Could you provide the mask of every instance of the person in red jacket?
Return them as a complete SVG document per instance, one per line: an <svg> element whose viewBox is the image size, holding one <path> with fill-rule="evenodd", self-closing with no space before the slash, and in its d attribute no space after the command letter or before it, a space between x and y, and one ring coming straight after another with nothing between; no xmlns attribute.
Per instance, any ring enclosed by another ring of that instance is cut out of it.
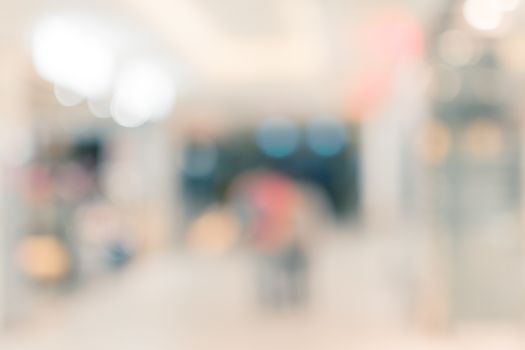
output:
<svg viewBox="0 0 525 350"><path fill-rule="evenodd" d="M297 214L300 191L296 184L290 179L280 174L268 171L259 171L243 175L236 184L234 191L237 207L241 211L248 238L257 255L258 277L258 290L261 303L266 306L277 307L284 307L301 303L305 300L307 266L306 255L297 226Z"/></svg>

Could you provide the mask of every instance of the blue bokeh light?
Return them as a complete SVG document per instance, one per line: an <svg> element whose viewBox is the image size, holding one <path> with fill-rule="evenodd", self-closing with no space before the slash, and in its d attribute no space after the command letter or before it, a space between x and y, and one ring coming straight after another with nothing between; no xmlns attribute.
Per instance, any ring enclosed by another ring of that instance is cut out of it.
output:
<svg viewBox="0 0 525 350"><path fill-rule="evenodd" d="M272 158L284 158L293 154L298 147L300 136L297 126L290 120L285 118L279 117L281 118L273 118L265 120L259 128L257 132L257 145L264 154Z"/></svg>

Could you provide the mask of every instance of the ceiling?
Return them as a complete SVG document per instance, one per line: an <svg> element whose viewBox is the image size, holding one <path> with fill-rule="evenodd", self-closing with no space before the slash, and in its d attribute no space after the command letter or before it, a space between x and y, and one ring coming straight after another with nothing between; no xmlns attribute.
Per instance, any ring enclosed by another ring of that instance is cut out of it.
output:
<svg viewBox="0 0 525 350"><path fill-rule="evenodd" d="M316 96L320 99L335 95L352 75L351 71L356 69L360 57L353 46L362 20L382 7L401 6L427 22L444 0L282 0L111 0L104 1L26 0L12 1L0 0L0 42L4 45L18 45L26 43L28 29L37 17L63 8L81 11L90 8L127 18L137 27L151 34L189 74L191 83L187 84L187 89L197 94L227 97L232 92L245 97L267 95L286 95L292 91L299 96Z"/></svg>

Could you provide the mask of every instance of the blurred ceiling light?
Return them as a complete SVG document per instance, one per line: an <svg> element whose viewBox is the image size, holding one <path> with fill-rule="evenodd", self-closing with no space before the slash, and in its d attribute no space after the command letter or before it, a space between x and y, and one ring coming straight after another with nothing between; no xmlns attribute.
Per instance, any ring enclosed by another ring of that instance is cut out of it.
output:
<svg viewBox="0 0 525 350"><path fill-rule="evenodd" d="M478 49L475 44L472 37L467 32L458 30L450 30L441 34L439 38L438 49L440 56L445 63L455 66L460 66L469 64L473 62L478 52Z"/></svg>
<svg viewBox="0 0 525 350"><path fill-rule="evenodd" d="M503 14L494 4L494 0L466 0L466 1L463 7L463 12L465 19L473 28L484 31L489 31L497 29L500 25L502 21Z"/></svg>
<svg viewBox="0 0 525 350"><path fill-rule="evenodd" d="M107 118L111 117L111 112L110 107L111 103L109 99L104 98L100 98L102 99L89 99L87 103L88 107L90 111L95 117L100 118Z"/></svg>
<svg viewBox="0 0 525 350"><path fill-rule="evenodd" d="M111 103L111 113L115 121L120 125L126 127L136 127L145 123L150 120L156 120L161 119L167 116L175 101L175 83L168 69L156 62L147 60L136 60L125 65L117 80L115 90L115 94Z"/></svg>
<svg viewBox="0 0 525 350"><path fill-rule="evenodd" d="M257 144L263 153L272 158L284 158L294 153L298 146L299 142L299 132L295 124L291 120L280 117L266 119L258 130L257 133Z"/></svg>
<svg viewBox="0 0 525 350"><path fill-rule="evenodd" d="M85 97L95 97L107 92L110 87L115 62L115 58L108 44L104 39L104 33L101 33L95 22L84 17L66 16L55 16L44 19L35 26L32 39L33 60L36 70L42 78Z"/></svg>
<svg viewBox="0 0 525 350"><path fill-rule="evenodd" d="M313 120L308 127L307 134L307 143L311 150L319 156L328 157L334 156L340 153L345 147L347 140L346 130L343 124L338 120L334 118L318 118Z"/></svg>
<svg viewBox="0 0 525 350"><path fill-rule="evenodd" d="M54 87L54 94L59 103L64 106L69 107L75 106L80 104L83 100L82 96L74 92L69 89L60 87L56 85Z"/></svg>
<svg viewBox="0 0 525 350"><path fill-rule="evenodd" d="M491 0L492 5L498 10L504 12L508 12L516 10L520 4L520 0Z"/></svg>

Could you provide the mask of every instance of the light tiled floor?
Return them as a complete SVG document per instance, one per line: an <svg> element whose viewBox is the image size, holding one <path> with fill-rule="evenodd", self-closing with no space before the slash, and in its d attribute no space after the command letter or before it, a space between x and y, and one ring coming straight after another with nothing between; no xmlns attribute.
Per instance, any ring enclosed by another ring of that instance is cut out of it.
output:
<svg viewBox="0 0 525 350"><path fill-rule="evenodd" d="M324 257L317 257L316 285L310 306L306 311L277 313L259 310L253 303L253 280L251 260L247 255L239 254L223 259L197 258L182 254L172 254L136 263L126 271L66 298L50 303L36 313L34 318L11 329L0 337L0 350L149 350L178 349L183 350L308 349L435 350L441 349L460 350L502 350L525 349L524 338L518 328L493 326L460 328L456 332L438 333L423 332L406 326L406 289L396 274L396 256L387 252L397 251L380 247L342 246L338 243L327 248L330 252Z"/></svg>

